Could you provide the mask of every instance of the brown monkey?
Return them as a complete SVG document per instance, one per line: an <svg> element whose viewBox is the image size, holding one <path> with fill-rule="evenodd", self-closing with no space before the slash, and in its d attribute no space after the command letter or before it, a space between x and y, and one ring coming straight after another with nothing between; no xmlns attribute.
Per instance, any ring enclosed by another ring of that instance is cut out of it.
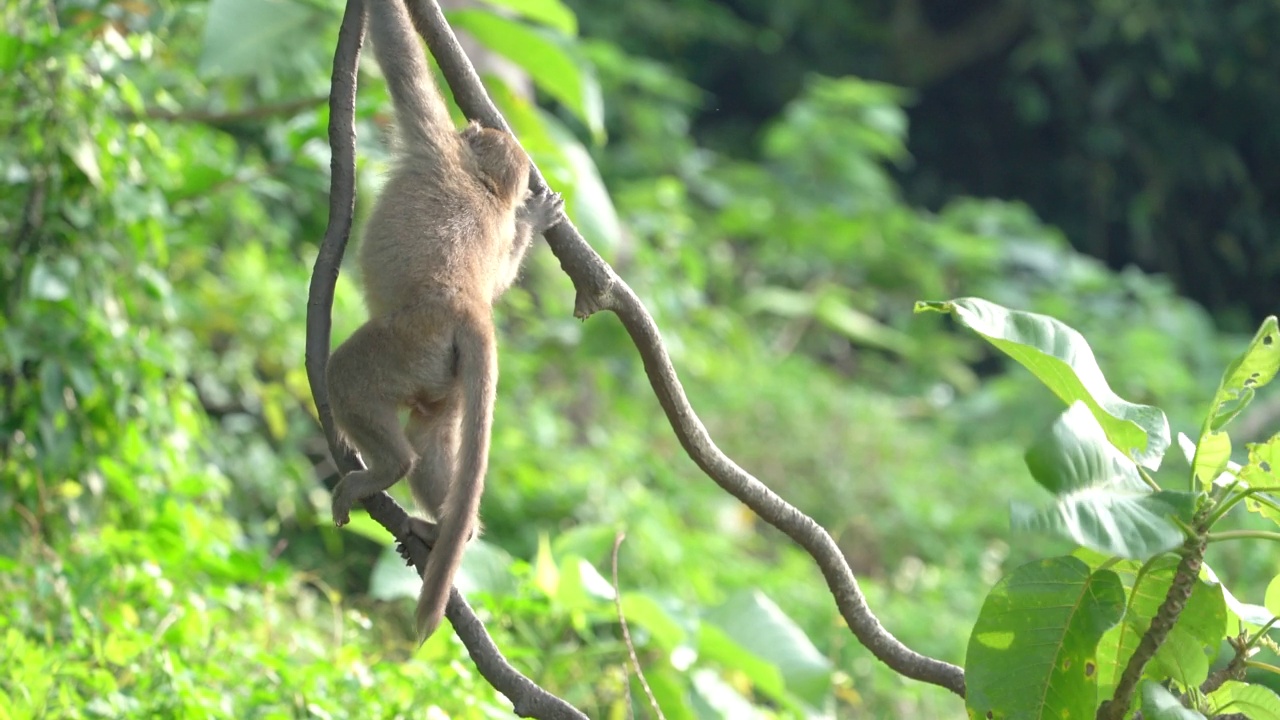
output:
<svg viewBox="0 0 1280 720"><path fill-rule="evenodd" d="M359 450L368 468L346 475L333 491L332 510L335 523L344 526L354 503L382 491L407 474L414 499L436 522L413 518L403 531L415 533L431 546L416 614L418 638L425 641L441 620L466 543L478 530L477 518L486 470L498 368L492 304L514 280L532 237L560 221L563 203L555 193L529 197L529 159L512 135L473 124L458 132L432 80L423 51L411 27L403 0L371 0L369 26L375 54L385 76L394 105L398 135L394 165L367 224L359 258L370 319L334 351L327 369L327 384L335 422L345 439ZM402 428L397 411L407 406L409 419Z"/></svg>

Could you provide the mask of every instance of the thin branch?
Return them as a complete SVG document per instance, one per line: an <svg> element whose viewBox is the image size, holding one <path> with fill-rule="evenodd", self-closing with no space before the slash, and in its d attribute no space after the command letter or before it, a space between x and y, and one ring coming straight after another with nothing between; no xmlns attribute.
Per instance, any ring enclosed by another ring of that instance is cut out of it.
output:
<svg viewBox="0 0 1280 720"><path fill-rule="evenodd" d="M786 502L735 463L718 448L688 402L653 319L633 291L590 246L568 219L544 233L551 249L576 288L575 317L584 318L604 309L616 313L636 346L655 393L680 443L698 466L721 487L805 549L817 563L845 621L861 643L890 668L907 677L940 686L963 697L965 689L963 670L955 665L925 656L908 648L884 628L868 606L855 577L834 540L817 522ZM409 0L408 5L414 24L427 41L464 115L489 127L510 130L486 93L478 76L464 55L436 0ZM536 166L531 171L530 187L538 193L548 186Z"/></svg>
<svg viewBox="0 0 1280 720"><path fill-rule="evenodd" d="M339 470L345 473L362 467L358 458L336 438L325 380L331 333L331 310L337 276L353 220L355 201L355 143L354 112L358 60L366 28L364 0L348 0L335 51L330 100L329 140L332 153L329 222L314 267L307 305L306 370L322 428ZM479 670L489 683L511 701L516 715L551 720L583 720L587 717L561 699L539 687L506 661L477 617L455 588L451 593L445 614ZM406 526L407 514L387 493L380 493L362 503L370 516L395 536ZM417 537L398 537L419 575L425 566L428 549Z"/></svg>
<svg viewBox="0 0 1280 720"><path fill-rule="evenodd" d="M123 119L132 121L155 120L174 122L190 122L214 125L227 125L268 118L281 115L290 115L325 103L327 97L319 96L294 99L278 103L261 105L232 111L217 111L206 109L191 109L171 110L153 107L146 108L139 112L125 110L118 113Z"/></svg>
<svg viewBox="0 0 1280 720"><path fill-rule="evenodd" d="M620 531L616 534L611 557L612 575L612 582L615 595L615 606L625 646L628 651L629 657L640 684L645 693L656 716L660 720L665 720L665 716L643 672L633 643L622 607L621 594L618 578L618 560L620 547L625 537L624 533Z"/></svg>

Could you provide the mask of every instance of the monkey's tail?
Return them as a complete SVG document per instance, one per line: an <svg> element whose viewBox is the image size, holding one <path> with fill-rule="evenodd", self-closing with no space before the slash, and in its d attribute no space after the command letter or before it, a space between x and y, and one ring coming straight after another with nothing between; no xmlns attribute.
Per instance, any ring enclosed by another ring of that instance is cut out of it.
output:
<svg viewBox="0 0 1280 720"><path fill-rule="evenodd" d="M405 4L406 0L370 0L369 32L373 42L374 53L383 71L396 113L396 126L405 149L414 152L431 152L435 158L449 149L443 140L454 134L456 129L440 94L435 85L420 42L413 29Z"/></svg>
<svg viewBox="0 0 1280 720"><path fill-rule="evenodd" d="M477 317L465 316L454 336L454 340L460 359L458 365L464 397L463 403L459 465L455 481L449 485L439 521L439 536L428 558L416 613L417 634L421 642L431 635L441 622L456 573L476 523L485 481L498 371L496 341L491 322Z"/></svg>

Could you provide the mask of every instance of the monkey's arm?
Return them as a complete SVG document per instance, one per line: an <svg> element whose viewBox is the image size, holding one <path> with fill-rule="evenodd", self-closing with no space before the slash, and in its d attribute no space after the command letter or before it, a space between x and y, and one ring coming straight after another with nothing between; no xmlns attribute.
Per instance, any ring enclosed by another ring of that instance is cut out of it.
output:
<svg viewBox="0 0 1280 720"><path fill-rule="evenodd" d="M533 238L564 220L563 210L564 204L563 198L557 193L549 191L543 194L531 195L517 211L515 221L515 233L500 287L505 288L510 286L517 276L524 257L532 242Z"/></svg>

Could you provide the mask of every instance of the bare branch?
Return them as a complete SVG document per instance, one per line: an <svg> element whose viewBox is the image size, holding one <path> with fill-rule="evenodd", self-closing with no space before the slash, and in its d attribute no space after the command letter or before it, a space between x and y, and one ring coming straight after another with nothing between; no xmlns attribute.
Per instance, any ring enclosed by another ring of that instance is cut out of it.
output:
<svg viewBox="0 0 1280 720"><path fill-rule="evenodd" d="M355 143L354 112L358 61L366 27L365 0L348 0L336 47L330 97L329 139L332 154L329 222L314 266L307 307L306 371L325 437L339 470L345 473L361 467L358 457L337 440L325 382L331 334L331 311L336 281L353 220L355 201ZM561 699L536 685L506 661L477 617L455 588L452 593L445 613L482 675L512 702L517 716L557 720L585 720L586 716ZM382 493L363 501L368 514L394 535L406 526L407 514L387 493ZM425 566L428 548L415 536L399 538L419 575Z"/></svg>
<svg viewBox="0 0 1280 720"><path fill-rule="evenodd" d="M220 111L192 108L173 110L155 107L146 108L139 112L124 110L119 113L123 119L131 121L155 120L173 122L190 122L221 126L292 114L323 104L326 100L325 96L300 98L273 104L259 105L237 110Z"/></svg>
<svg viewBox="0 0 1280 720"><path fill-rule="evenodd" d="M901 643L883 627L869 608L854 575L831 536L811 518L790 505L720 451L689 404L654 321L630 287L617 276L606 262L592 249L568 219L544 233L549 245L576 288L575 315L583 319L603 309L615 312L636 345L653 388L681 444L693 460L711 479L809 552L820 569L842 615L858 640L886 665L905 676L943 687L963 697L965 688L962 668L919 654ZM412 22L424 37L465 115L489 127L510 130L487 95L476 72L464 55L436 0L408 0ZM547 187L537 167L532 169L530 185L536 193Z"/></svg>

